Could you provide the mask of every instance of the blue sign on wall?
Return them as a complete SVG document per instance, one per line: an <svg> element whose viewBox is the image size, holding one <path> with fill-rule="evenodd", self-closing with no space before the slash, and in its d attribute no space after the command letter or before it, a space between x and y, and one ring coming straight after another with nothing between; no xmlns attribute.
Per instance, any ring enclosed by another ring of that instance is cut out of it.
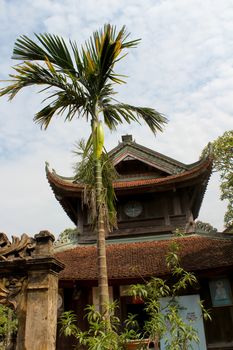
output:
<svg viewBox="0 0 233 350"><path fill-rule="evenodd" d="M203 320L201 308L200 303L200 299L199 295L188 295L186 296L179 296L174 299L177 304L179 309L179 313L183 321L191 324L193 328L197 331L198 339L199 337L199 343L191 342L188 349L197 350L207 350L205 337ZM169 341L169 324L167 334L163 338L160 345L162 350L166 350L166 342ZM171 300L171 298L162 298L161 303L165 308Z"/></svg>

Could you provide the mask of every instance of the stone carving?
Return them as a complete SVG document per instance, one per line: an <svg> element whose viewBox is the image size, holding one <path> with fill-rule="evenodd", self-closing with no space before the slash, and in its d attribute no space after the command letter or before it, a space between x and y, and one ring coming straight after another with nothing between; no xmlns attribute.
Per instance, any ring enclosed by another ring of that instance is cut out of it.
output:
<svg viewBox="0 0 233 350"><path fill-rule="evenodd" d="M215 228L211 225L209 223L205 223L200 221L196 221L195 224L195 232L198 233L217 233L217 229Z"/></svg>
<svg viewBox="0 0 233 350"><path fill-rule="evenodd" d="M57 240L56 240L54 244L56 247L65 244L69 244L76 243L78 238L78 233L79 233L77 228L73 228L75 229L67 229L62 232L59 236Z"/></svg>
<svg viewBox="0 0 233 350"><path fill-rule="evenodd" d="M16 258L21 258L30 257L35 248L36 243L35 239L34 239L30 237L26 234L22 234L21 238L14 236L12 236L12 241L11 243L5 233L0 233L0 261L5 260L10 260Z"/></svg>
<svg viewBox="0 0 233 350"><path fill-rule="evenodd" d="M0 233L0 304L3 304L15 310L18 320L17 344L15 349L20 350L30 349L37 350L45 349L48 350L55 350L56 331L57 309L58 274L65 266L53 256L54 251L53 247L54 237L49 231L41 231L32 238L24 234L20 238L16 237L12 237L12 243L4 233Z"/></svg>
<svg viewBox="0 0 233 350"><path fill-rule="evenodd" d="M24 277L18 277L2 278L0 281L0 304L3 304L12 308L12 306L14 310L16 310L18 303L18 299L22 290L24 286L27 282L27 279L24 275Z"/></svg>

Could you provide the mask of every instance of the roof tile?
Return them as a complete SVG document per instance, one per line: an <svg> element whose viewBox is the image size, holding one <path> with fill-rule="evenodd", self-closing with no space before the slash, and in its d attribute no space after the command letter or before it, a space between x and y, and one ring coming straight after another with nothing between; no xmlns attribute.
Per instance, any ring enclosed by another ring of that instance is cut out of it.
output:
<svg viewBox="0 0 233 350"><path fill-rule="evenodd" d="M130 243L111 244L107 245L107 253L108 273L109 279L116 279L133 278L155 276L160 276L168 273L165 261L165 257L168 251L171 239L168 240ZM233 240L229 239L215 239L208 237L197 235L192 235L180 238L176 238L180 244L180 255L182 266L189 271L195 271L216 268L226 266L233 266ZM97 251L95 246L79 246L69 250L57 253L55 256L65 264L65 268L60 274L60 279L67 280L97 280Z"/></svg>

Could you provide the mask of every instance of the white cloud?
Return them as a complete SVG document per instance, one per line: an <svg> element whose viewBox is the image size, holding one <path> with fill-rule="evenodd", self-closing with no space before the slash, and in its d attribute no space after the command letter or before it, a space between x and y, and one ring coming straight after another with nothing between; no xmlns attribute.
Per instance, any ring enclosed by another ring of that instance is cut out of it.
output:
<svg viewBox="0 0 233 350"><path fill-rule="evenodd" d="M77 40L78 44L82 44L94 30L99 29L106 21L120 26L125 24L131 33L132 38L142 38L139 47L131 51L126 59L119 63L118 70L129 77L127 85L117 87L119 98L130 103L153 107L168 116L170 122L163 133L155 138L144 126L134 125L122 125L117 133L107 133L106 141L108 149L116 145L122 133L132 133L137 142L187 163L196 162L203 147L226 130L232 129L233 99L232 35L233 25L233 4L227 0L188 0L149 0L144 2L137 0L119 1L95 0L78 1L74 0L46 0L38 1L21 0L19 9L17 1L0 0L0 42L1 48L0 79L5 79L13 63L10 59L15 39L20 35L25 34L32 36L34 32L50 32ZM9 233L34 232L47 227L57 234L67 227L71 225L54 198L45 178L44 161L48 160L59 173L69 176L72 172L71 165L73 160L70 152L74 141L89 134L89 129L85 122L76 121L65 125L59 117L46 132L40 131L38 126L32 123L33 114L40 109L41 96L34 93L34 89L29 89L9 103L3 97L0 101L0 140L1 196L3 204L0 208L0 229ZM224 206L219 199L217 179L212 177L201 211L200 217L222 229Z"/></svg>

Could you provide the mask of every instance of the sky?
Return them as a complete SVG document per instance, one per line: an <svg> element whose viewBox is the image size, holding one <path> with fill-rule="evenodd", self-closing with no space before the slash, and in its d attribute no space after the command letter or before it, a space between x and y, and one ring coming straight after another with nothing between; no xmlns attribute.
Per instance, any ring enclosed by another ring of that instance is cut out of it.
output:
<svg viewBox="0 0 233 350"><path fill-rule="evenodd" d="M120 28L123 24L131 34L130 38L135 39L142 38L139 46L131 51L116 67L116 72L127 75L127 84L116 86L119 100L136 105L152 107L165 115L169 121L163 132L154 136L145 125L133 124L125 124L112 133L106 130L106 146L109 150L117 145L123 134L132 134L136 142L187 164L192 163L198 160L202 150L208 143L232 128L233 124L233 2L228 0L126 0L84 0L0 0L0 80L7 79L15 63L11 58L15 40L21 35L26 35L33 39L35 33L51 33L75 40L80 47L96 29L102 28L105 23L111 23ZM33 123L33 116L42 107L41 103L43 96L35 88L28 88L18 94L12 102L8 102L6 97L0 98L0 231L10 236L25 233L33 235L45 229L50 231L57 237L65 228L74 227L56 200L45 176L45 160L61 175L72 176L75 159L72 153L75 142L89 135L90 129L85 120L76 119L69 123L64 123L63 117L55 117L46 131L41 130L39 126ZM224 228L223 220L226 203L220 201L219 179L217 174L213 174L210 180L198 219L209 223L220 231Z"/></svg>

